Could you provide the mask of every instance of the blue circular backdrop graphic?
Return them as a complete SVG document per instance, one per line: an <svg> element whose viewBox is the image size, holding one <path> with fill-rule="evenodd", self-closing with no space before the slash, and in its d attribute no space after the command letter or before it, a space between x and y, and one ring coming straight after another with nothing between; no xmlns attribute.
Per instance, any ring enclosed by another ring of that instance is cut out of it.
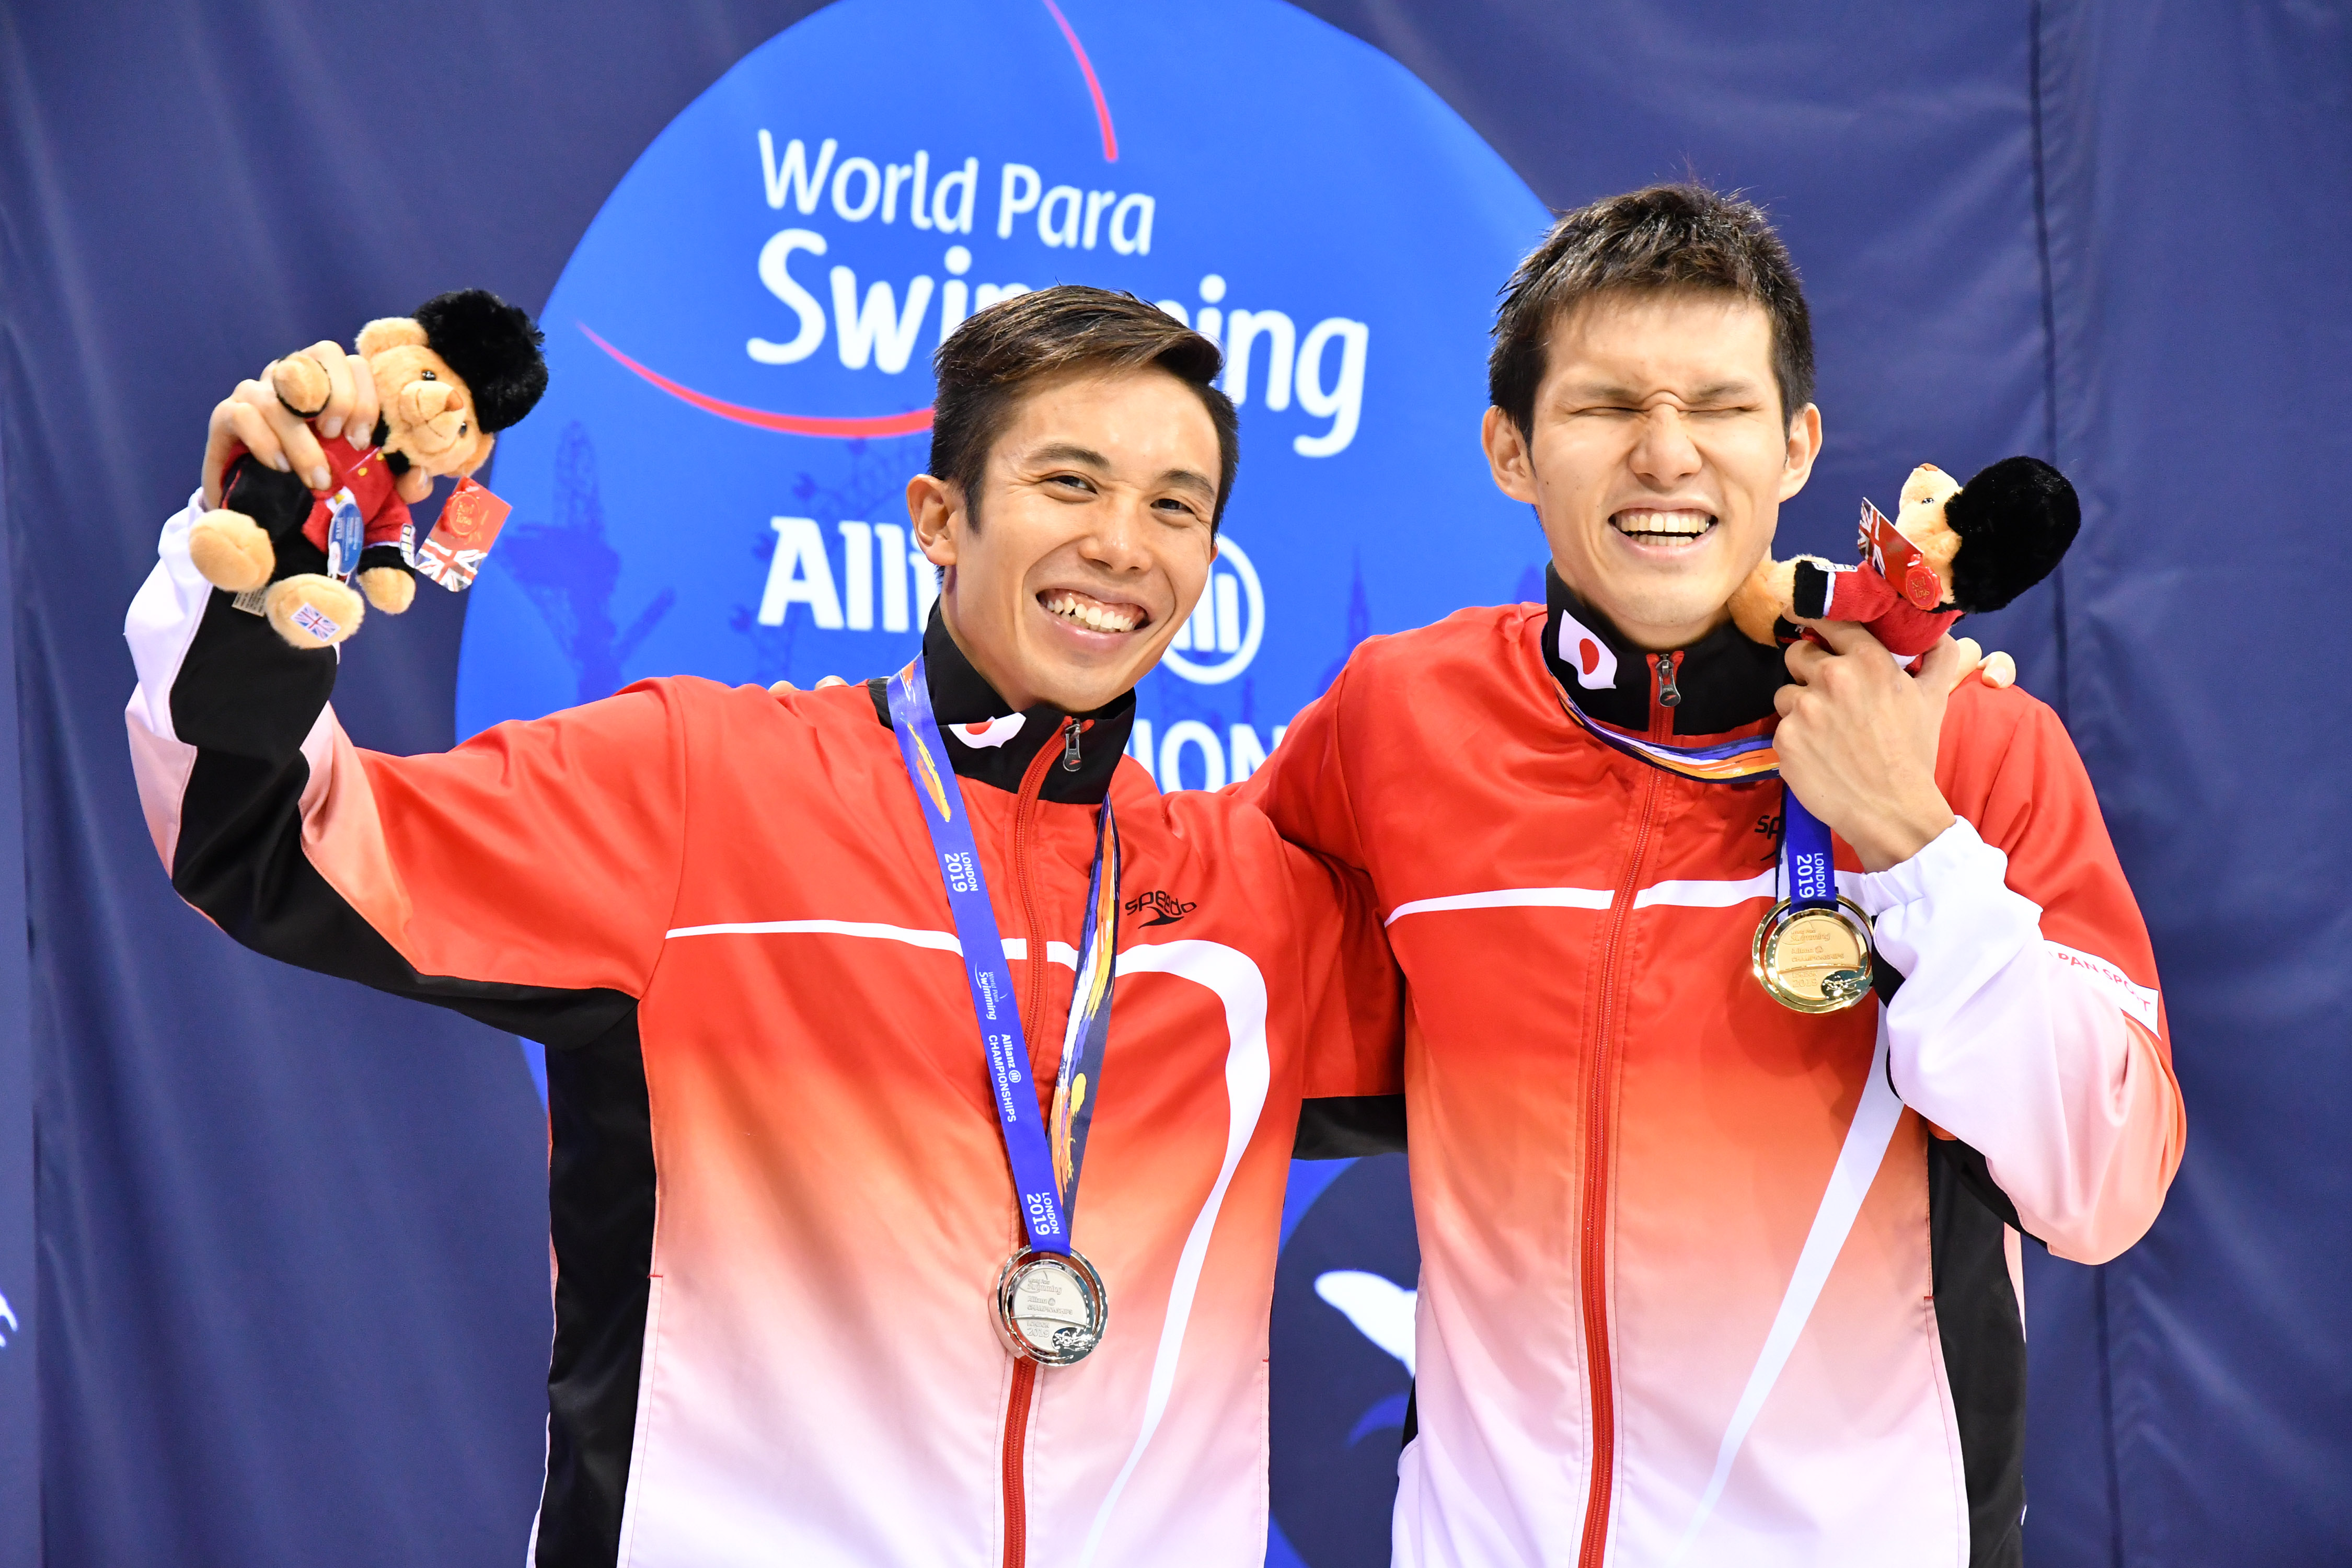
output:
<svg viewBox="0 0 2352 1568"><path fill-rule="evenodd" d="M914 653L933 580L908 560L902 487L928 458L929 356L955 321L1010 289L1071 280L1130 290L1181 312L1227 347L1226 389L1242 404L1242 465L1212 586L1167 664L1142 687L1135 750L1168 788L1244 777L1365 635L1427 623L1461 605L1538 596L1543 542L1529 515L1493 489L1476 439L1493 297L1548 216L1518 177L1423 84L1380 52L1276 0L1214 0L1166 9L1065 0L843 0L761 45L681 112L619 183L574 252L543 312L551 386L533 416L501 439L493 482L516 508L471 594L457 682L459 733L595 699L643 676L689 671L732 682L884 674Z"/></svg>

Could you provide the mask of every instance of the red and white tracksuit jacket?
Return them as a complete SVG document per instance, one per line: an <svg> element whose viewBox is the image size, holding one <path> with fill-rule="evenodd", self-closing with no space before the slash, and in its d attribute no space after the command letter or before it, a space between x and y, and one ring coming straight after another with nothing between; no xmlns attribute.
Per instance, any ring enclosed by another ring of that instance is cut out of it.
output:
<svg viewBox="0 0 2352 1568"><path fill-rule="evenodd" d="M1426 629L1368 641L1240 794L1263 805L1286 837L1369 872L1407 986L1406 1108L1421 1251L1415 1435L1403 1453L1394 1524L1396 1563L1416 1568L1701 1563L1739 1568L2016 1562L2024 1386L2013 1225L2067 1258L2103 1261L2133 1244L2155 1218L2186 1137L2148 942L2078 758L2051 710L2023 692L1967 684L1950 700L1937 774L1960 822L1904 865L1866 876L1841 842L1841 884L1874 918L1886 1004L1809 1017L1777 1005L1750 976L1750 939L1774 896L1780 784L1699 783L1607 745L1564 710L1564 698L1637 734L1684 740L1760 733L1784 675L1780 654L1725 631L1655 666L1554 581L1551 605L1466 610Z"/></svg>
<svg viewBox="0 0 2352 1568"><path fill-rule="evenodd" d="M284 960L448 1005L547 1042L556 1317L546 1483L533 1551L539 1564L740 1565L1257 1564L1266 1542L1267 1331L1284 1186L1301 1098L1396 1091L1397 981L1366 895L1230 797L1160 794L1123 752L1133 698L1091 715L1009 711L935 624L925 643L933 690L1016 973L1043 1109L1066 1021L1100 800L1116 801L1125 858L1112 1022L1073 1235L1110 1286L1108 1338L1082 1364L1044 1371L1007 1357L992 1319L996 1272L1021 1234L964 971L923 818L875 688L783 695L687 679L646 682L591 706L493 729L445 754L401 758L356 751L328 708L336 654L296 651L201 579L185 554L194 507L173 521L126 626L140 672L128 724L147 821L177 890L236 940ZM1078 769L1064 768L1066 724L1080 724Z"/></svg>

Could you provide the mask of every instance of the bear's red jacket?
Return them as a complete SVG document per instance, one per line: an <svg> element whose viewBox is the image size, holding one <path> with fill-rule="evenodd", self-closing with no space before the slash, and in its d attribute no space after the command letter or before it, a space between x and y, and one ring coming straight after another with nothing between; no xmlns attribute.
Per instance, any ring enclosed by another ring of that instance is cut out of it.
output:
<svg viewBox="0 0 2352 1568"><path fill-rule="evenodd" d="M360 448L340 437L320 442L331 476L326 491L315 493L314 503L301 528L306 540L323 552L327 550L331 514L329 503L337 489L349 486L364 519L363 546L400 542L407 536L413 519L408 506L396 493L397 479L376 448ZM229 467L247 453L240 444L229 453ZM233 486L223 504L236 504Z"/></svg>

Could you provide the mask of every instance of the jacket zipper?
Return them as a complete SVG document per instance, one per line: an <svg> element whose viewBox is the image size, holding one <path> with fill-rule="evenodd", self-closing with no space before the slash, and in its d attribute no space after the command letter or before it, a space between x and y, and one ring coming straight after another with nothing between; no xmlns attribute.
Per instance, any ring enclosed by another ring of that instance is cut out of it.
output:
<svg viewBox="0 0 2352 1568"><path fill-rule="evenodd" d="M1613 1128L1609 1113L1612 1040L1618 1029L1619 966L1664 778L1658 769L1650 770L1632 857L1612 903L1585 1116L1580 1267L1590 1406L1591 1411L1590 1486L1578 1568L1601 1568L1608 1536L1614 1460L1613 1363L1608 1318L1607 1246ZM1672 706L1681 700L1674 686L1679 653L1656 655L1658 688L1650 727L1654 739L1672 734Z"/></svg>
<svg viewBox="0 0 2352 1568"><path fill-rule="evenodd" d="M1029 839L1031 819L1056 748L1050 742L1040 747L1024 772L1016 798L1013 858L1027 931L1028 1000L1024 1010L1024 1040L1035 1041L1045 992L1047 942L1037 917L1035 892L1030 871ZM1001 1568L1025 1568L1025 1440L1038 1364L1024 1357L1015 1360L1004 1420L1002 1468L1004 1531ZM1074 771L1079 755L1078 721L1065 718L1061 731L1063 765ZM1035 1079L1034 1054L1030 1067Z"/></svg>
<svg viewBox="0 0 2352 1568"><path fill-rule="evenodd" d="M1650 735L1654 739L1669 738L1673 731L1671 710L1679 705L1683 699L1677 684L1678 667L1683 656L1680 651L1654 655L1656 685Z"/></svg>

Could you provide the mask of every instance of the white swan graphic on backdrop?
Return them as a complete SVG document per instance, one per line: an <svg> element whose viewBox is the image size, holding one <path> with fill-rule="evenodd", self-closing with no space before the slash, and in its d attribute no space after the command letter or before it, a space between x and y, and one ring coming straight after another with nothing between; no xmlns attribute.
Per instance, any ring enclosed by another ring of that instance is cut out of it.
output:
<svg viewBox="0 0 2352 1568"><path fill-rule="evenodd" d="M1399 1286L1381 1275L1360 1270L1334 1270L1318 1275L1314 1287L1318 1297L1345 1316L1370 1342L1402 1363L1409 1377L1413 1374L1415 1352L1414 1320L1418 1291Z"/></svg>

